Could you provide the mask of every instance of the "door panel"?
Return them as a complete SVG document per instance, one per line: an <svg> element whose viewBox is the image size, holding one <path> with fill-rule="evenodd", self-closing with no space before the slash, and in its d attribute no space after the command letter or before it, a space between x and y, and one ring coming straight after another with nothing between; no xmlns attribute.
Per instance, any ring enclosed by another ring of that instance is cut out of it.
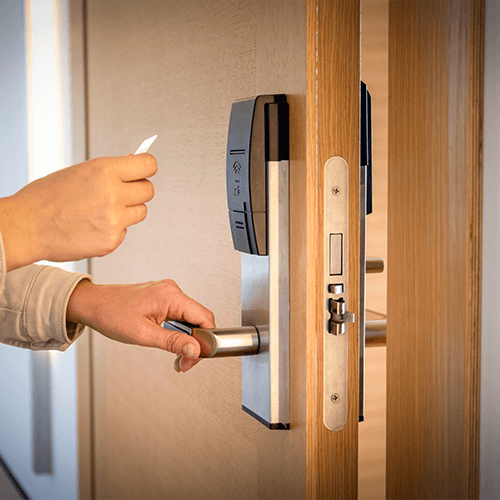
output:
<svg viewBox="0 0 500 500"><path fill-rule="evenodd" d="M240 256L232 247L225 193L225 152L230 106L235 99L266 93L287 93L290 105L291 143L291 334L291 431L270 431L241 410L241 362L237 358L205 360L188 374L176 374L173 369L174 356L161 351L116 344L94 333L95 468L96 498L304 498L306 485L305 335L305 180L306 2L118 1L88 1L89 156L131 153L144 138L157 133L159 137L151 149L160 167L153 180L156 193L145 222L130 229L123 245L110 256L91 261L95 282L122 283L174 278L185 292L214 311L218 328L240 325Z"/></svg>
<svg viewBox="0 0 500 500"><path fill-rule="evenodd" d="M476 0L449 2L421 2L391 1L389 10L389 213L387 375L387 498L478 498L480 291L481 192L482 178L481 168L484 2Z"/></svg>
<svg viewBox="0 0 500 500"><path fill-rule="evenodd" d="M323 364L335 360L325 360L323 354L324 316L323 264L324 241L323 226L324 197L332 193L324 193L324 165L331 156L342 156L349 165L349 291L348 310L358 314L359 230L359 153L360 17L360 2L351 0L317 0L308 2L308 120L307 249L308 260L307 331L308 335L307 358L308 466L308 497L316 499L356 498L358 485L358 323L348 325L347 332L349 341L348 370L348 419L344 428L336 432L329 432L323 424Z"/></svg>

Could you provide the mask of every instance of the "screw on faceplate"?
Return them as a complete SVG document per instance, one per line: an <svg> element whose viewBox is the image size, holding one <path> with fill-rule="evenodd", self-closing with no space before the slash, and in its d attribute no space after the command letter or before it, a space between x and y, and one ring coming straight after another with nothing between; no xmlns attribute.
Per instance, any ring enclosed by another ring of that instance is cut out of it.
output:
<svg viewBox="0 0 500 500"><path fill-rule="evenodd" d="M340 187L338 186L334 186L332 189L332 194L336 196L340 194Z"/></svg>
<svg viewBox="0 0 500 500"><path fill-rule="evenodd" d="M333 403L337 403L338 402L340 398L339 394L336 393L331 396L331 400Z"/></svg>

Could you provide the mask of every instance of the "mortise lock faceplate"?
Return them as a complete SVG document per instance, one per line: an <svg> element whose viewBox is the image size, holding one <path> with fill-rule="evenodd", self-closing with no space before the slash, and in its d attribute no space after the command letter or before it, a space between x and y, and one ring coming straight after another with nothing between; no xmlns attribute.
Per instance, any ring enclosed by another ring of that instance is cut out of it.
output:
<svg viewBox="0 0 500 500"><path fill-rule="evenodd" d="M349 168L345 159L335 155L325 163L324 190L325 195L324 204L324 303L325 307L323 339L324 357L324 369L323 418L325 426L332 431L340 430L347 422L348 396L348 333L346 323L354 323L354 314L348 311L348 287L349 283L348 252L349 234L348 230L349 202Z"/></svg>

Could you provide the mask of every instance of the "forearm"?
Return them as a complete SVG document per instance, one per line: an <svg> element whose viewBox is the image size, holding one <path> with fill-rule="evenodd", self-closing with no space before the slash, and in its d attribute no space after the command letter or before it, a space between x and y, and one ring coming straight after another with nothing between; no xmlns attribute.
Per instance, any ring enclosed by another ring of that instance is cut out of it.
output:
<svg viewBox="0 0 500 500"><path fill-rule="evenodd" d="M44 257L39 253L40 245L37 241L36 232L36 214L31 214L22 206L18 202L15 195L8 197L0 198L0 232L2 236L7 272L33 263L40 260Z"/></svg>

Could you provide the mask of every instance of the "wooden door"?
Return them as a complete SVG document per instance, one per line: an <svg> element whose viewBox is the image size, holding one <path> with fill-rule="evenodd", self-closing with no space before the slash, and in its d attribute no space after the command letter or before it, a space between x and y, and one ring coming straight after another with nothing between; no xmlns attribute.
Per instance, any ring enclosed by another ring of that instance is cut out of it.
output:
<svg viewBox="0 0 500 500"><path fill-rule="evenodd" d="M317 256L322 254L323 165L330 156L341 155L347 160L351 171L350 301L352 310L357 313L357 266L359 131L359 2L351 0L239 1L90 0L86 2L88 144L90 157L131 153L144 138L157 133L159 137L151 150L158 160L159 170L154 179L156 193L145 222L130 229L123 245L110 256L92 260L92 274L97 283L126 283L171 278L188 294L214 311L218 328L240 324L240 255L232 249L225 194L225 150L230 106L235 99L268 93L287 93L290 108L290 187L291 293L290 380L291 430L272 432L241 410L241 363L237 358L205 361L187 374L176 374L172 367L174 356L161 351L117 344L93 332L90 344L90 484L87 489L92 498L260 499L355 498L357 494L357 325L349 325L349 420L342 432L328 432L322 422L322 407L323 263Z"/></svg>
<svg viewBox="0 0 500 500"><path fill-rule="evenodd" d="M387 383L387 498L478 498L480 323L480 296L482 196L482 120L484 25L484 2L480 0L449 0L445 2L413 1L390 1L389 6L389 181Z"/></svg>

